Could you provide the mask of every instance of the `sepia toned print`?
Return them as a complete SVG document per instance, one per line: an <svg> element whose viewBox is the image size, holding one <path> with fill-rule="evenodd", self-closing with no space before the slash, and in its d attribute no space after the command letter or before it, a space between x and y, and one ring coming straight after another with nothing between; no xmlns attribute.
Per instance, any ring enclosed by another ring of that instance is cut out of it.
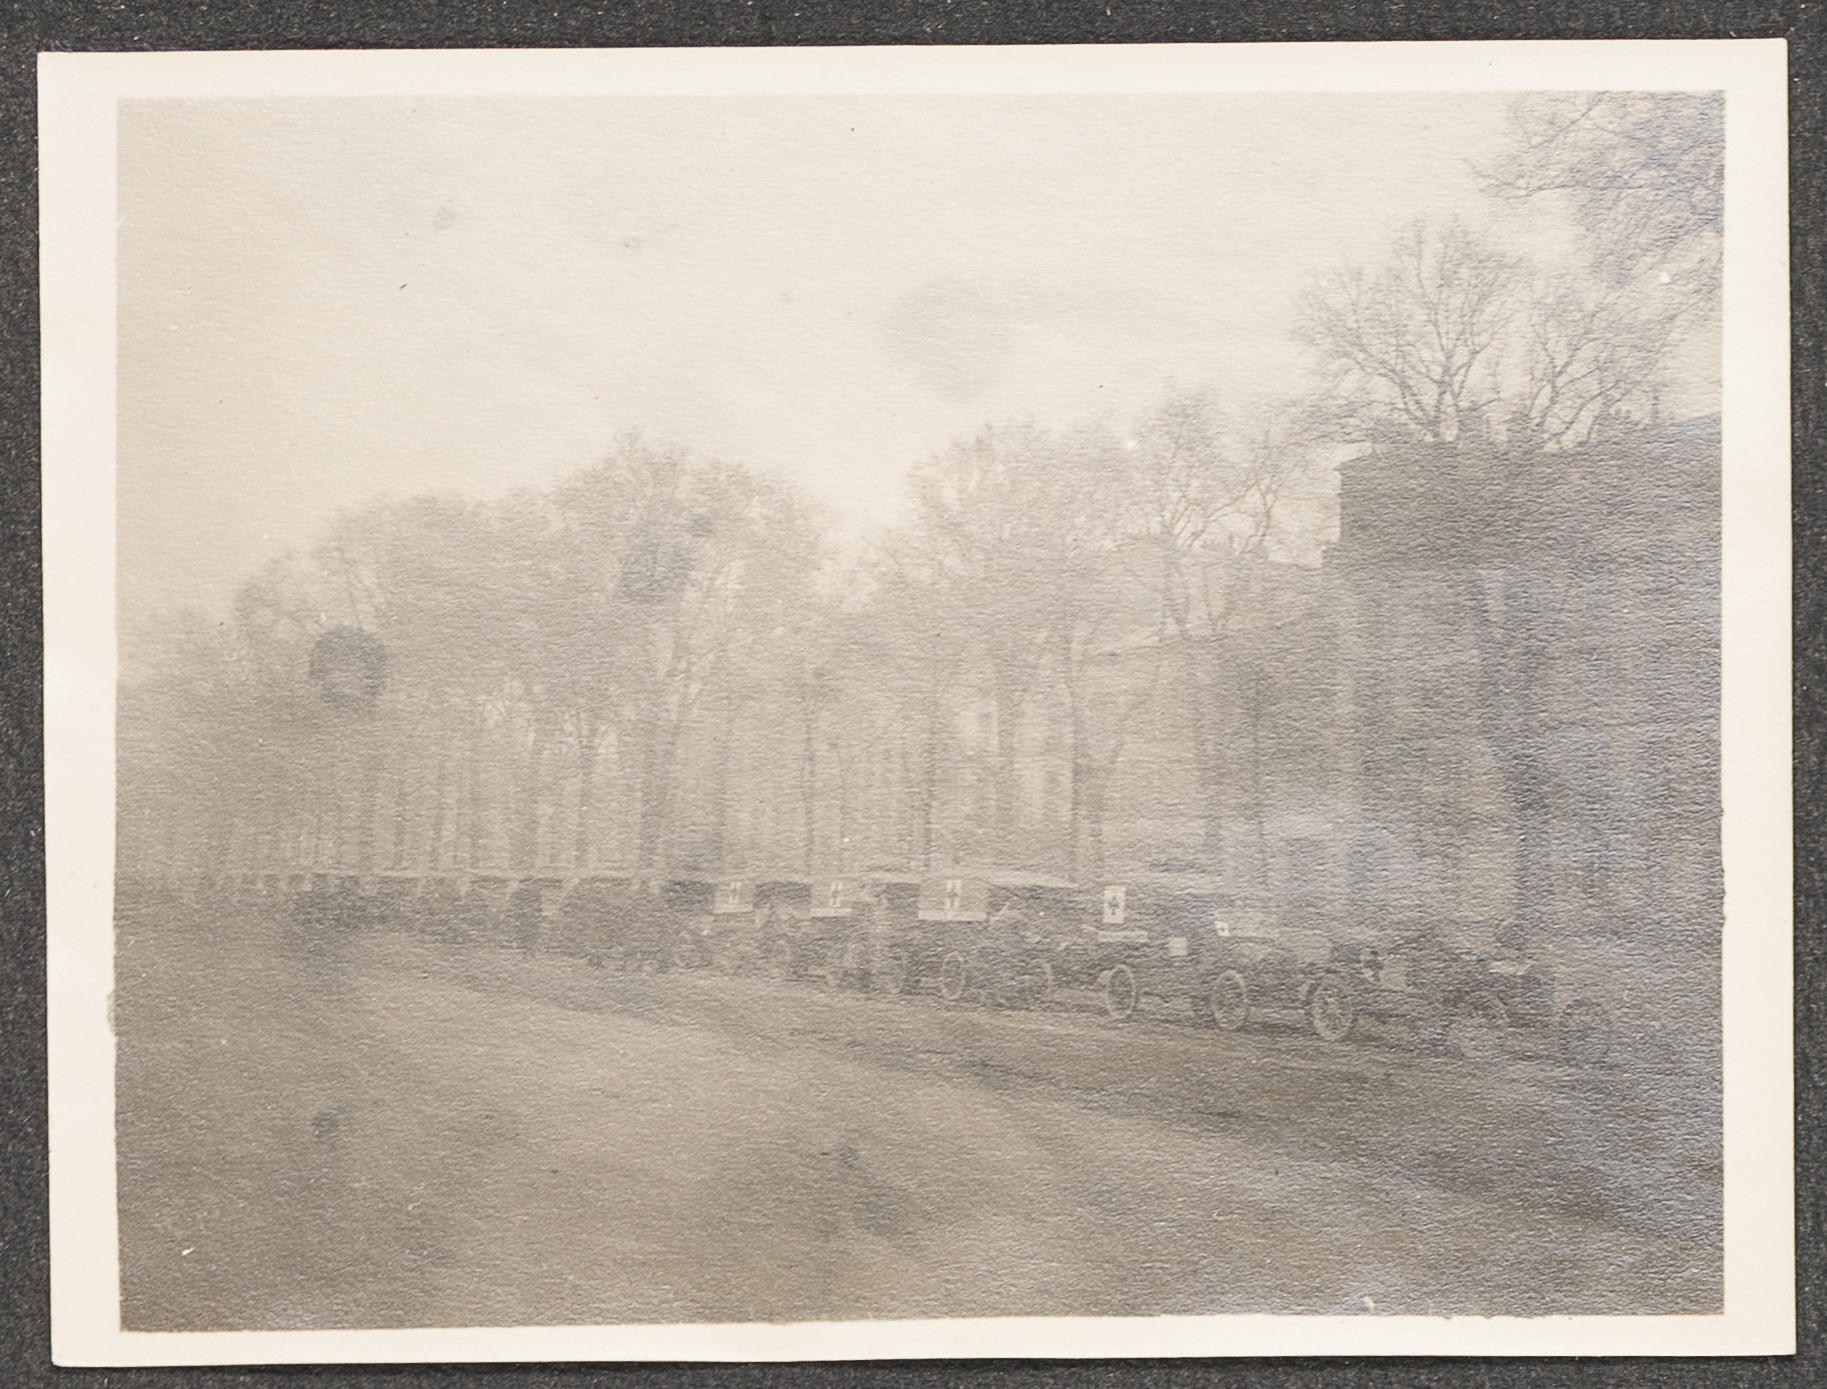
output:
<svg viewBox="0 0 1827 1389"><path fill-rule="evenodd" d="M129 98L116 108L116 520L112 1021L119 1328L127 1334L860 1323L989 1318L1716 1318L1726 1309L1724 578L1727 102L1722 90Z"/></svg>

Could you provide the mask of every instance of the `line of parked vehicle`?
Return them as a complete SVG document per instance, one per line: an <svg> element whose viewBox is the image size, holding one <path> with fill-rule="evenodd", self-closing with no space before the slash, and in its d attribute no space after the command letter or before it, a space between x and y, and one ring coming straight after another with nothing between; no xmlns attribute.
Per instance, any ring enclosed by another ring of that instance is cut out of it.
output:
<svg viewBox="0 0 1827 1389"><path fill-rule="evenodd" d="M1130 1019L1146 997L1178 1004L1203 1024L1234 1032L1261 1018L1297 1018L1326 1042L1342 1043L1367 1021L1402 1023L1421 1044L1455 1043L1464 1052L1501 1053L1523 1032L1579 1065L1599 1064L1611 1051L1615 1023L1603 1002L1590 995L1567 996L1541 960L1466 950L1428 926L1390 932L1284 931L1262 923L1233 925L1237 903L1216 880L1183 874L1144 876L1091 889L1040 875L996 874L646 879L625 873L381 872L244 873L215 879L201 890L282 905L288 920L307 934L390 927L437 939L479 941L576 956L596 965L640 970L713 969L898 994L925 989L952 1003L973 999L1004 1008L1031 1008L1050 998L1092 995L1112 1021Z"/></svg>

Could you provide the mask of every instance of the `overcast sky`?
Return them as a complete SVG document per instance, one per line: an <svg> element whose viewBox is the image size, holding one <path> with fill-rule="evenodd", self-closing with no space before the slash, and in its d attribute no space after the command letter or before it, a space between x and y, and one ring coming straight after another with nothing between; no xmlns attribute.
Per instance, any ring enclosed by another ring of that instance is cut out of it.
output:
<svg viewBox="0 0 1827 1389"><path fill-rule="evenodd" d="M124 619L183 604L215 611L271 552L309 543L338 509L432 490L489 496L585 468L626 428L794 476L856 533L898 514L907 465L988 420L1131 418L1171 385L1209 385L1230 400L1289 394L1302 383L1290 308L1307 272L1343 258L1374 258L1412 218L1491 215L1470 169L1503 140L1502 95L1068 98L922 97L129 103L120 121L120 584Z"/></svg>

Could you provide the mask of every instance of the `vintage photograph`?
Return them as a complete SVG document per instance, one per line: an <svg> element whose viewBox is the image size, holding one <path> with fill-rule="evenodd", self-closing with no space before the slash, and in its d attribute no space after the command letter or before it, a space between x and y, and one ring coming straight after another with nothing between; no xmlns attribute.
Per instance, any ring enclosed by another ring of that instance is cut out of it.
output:
<svg viewBox="0 0 1827 1389"><path fill-rule="evenodd" d="M1474 91L165 96L120 100L115 119L113 1108L120 1328L148 1333L1002 1318L1715 1316L1723 1310L1722 387L1727 101L1717 88Z"/></svg>

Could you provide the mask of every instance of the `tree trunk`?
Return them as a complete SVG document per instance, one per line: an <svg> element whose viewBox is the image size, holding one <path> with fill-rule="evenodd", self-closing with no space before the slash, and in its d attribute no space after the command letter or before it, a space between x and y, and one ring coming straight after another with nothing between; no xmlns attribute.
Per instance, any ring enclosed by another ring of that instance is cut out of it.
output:
<svg viewBox="0 0 1827 1389"><path fill-rule="evenodd" d="M596 762L601 740L601 730L594 719L581 719L578 726L578 789L571 864L577 871L589 868L593 841Z"/></svg>
<svg viewBox="0 0 1827 1389"><path fill-rule="evenodd" d="M210 802L205 869L212 877L232 870L231 855L238 820L231 799L228 795L218 793ZM224 783L218 779L217 786L221 787Z"/></svg>
<svg viewBox="0 0 1827 1389"><path fill-rule="evenodd" d="M485 811L482 770L486 721L479 704L474 713L468 750L464 816L467 866L473 871L482 867Z"/></svg>
<svg viewBox="0 0 1827 1389"><path fill-rule="evenodd" d="M541 771L546 742L544 734L536 722L529 731L527 747L518 761L508 866L512 871L529 871L536 866L538 854L538 832L541 795Z"/></svg>
<svg viewBox="0 0 1827 1389"><path fill-rule="evenodd" d="M814 871L818 776L816 748L817 716L809 695L805 695L802 710L803 737L801 767L801 791L803 826L802 871L808 875Z"/></svg>
<svg viewBox="0 0 1827 1389"><path fill-rule="evenodd" d="M341 868L345 864L349 838L348 832L350 781L348 773L350 762L350 747L344 739L333 740L327 751L320 748L318 759L322 784L319 803L321 812L317 860L325 868Z"/></svg>
<svg viewBox="0 0 1827 1389"><path fill-rule="evenodd" d="M1228 809L1226 802L1222 759L1217 727L1217 691L1214 683L1193 672L1189 674L1188 688L1193 694L1193 707L1190 711L1194 769L1201 813L1201 850L1213 870L1223 872L1226 844L1225 825Z"/></svg>
<svg viewBox="0 0 1827 1389"><path fill-rule="evenodd" d="M409 746L394 748L391 850L391 867L396 870L407 869L411 828L409 785L410 774L408 766L410 755Z"/></svg>
<svg viewBox="0 0 1827 1389"><path fill-rule="evenodd" d="M723 716L718 722L719 733L713 773L713 791L712 820L713 842L711 848L712 862L721 868L731 860L731 782L730 769L734 751L737 702L733 696L725 696Z"/></svg>
<svg viewBox="0 0 1827 1389"><path fill-rule="evenodd" d="M995 821L990 841L1000 862L1007 866L1015 862L1020 823L1017 775L1017 731L1020 701L1007 694L1005 683L999 679L995 701L994 808Z"/></svg>
<svg viewBox="0 0 1827 1389"><path fill-rule="evenodd" d="M849 770L850 762L840 745L837 758L837 814L836 837L836 867L839 872L848 872L850 867L849 846L849 817L850 813Z"/></svg>
<svg viewBox="0 0 1827 1389"><path fill-rule="evenodd" d="M1078 879L1083 821L1083 803L1089 753L1083 698L1078 678L1078 668L1072 657L1072 641L1069 631L1062 626L1058 655L1067 704L1069 747L1067 770L1066 878L1071 882Z"/></svg>
<svg viewBox="0 0 1827 1389"><path fill-rule="evenodd" d="M1535 939L1555 935L1560 922L1554 877L1554 846L1550 763L1540 705L1547 650L1539 631L1513 635L1515 648L1507 665L1514 713L1507 736L1492 743L1515 819L1516 862L1514 896L1506 943L1524 947Z"/></svg>
<svg viewBox="0 0 1827 1389"><path fill-rule="evenodd" d="M655 870L664 870L674 862L678 847L674 841L676 810L675 775L679 748L678 735L674 734L661 739L657 750L655 770L653 844L650 863Z"/></svg>
<svg viewBox="0 0 1827 1389"><path fill-rule="evenodd" d="M1110 768L1086 761L1086 782L1083 794L1083 810L1086 839L1085 868L1092 881L1101 881L1106 873L1104 830Z"/></svg>
<svg viewBox="0 0 1827 1389"><path fill-rule="evenodd" d="M1466 575L1465 602L1479 657L1478 720L1505 787L1514 820L1516 862L1511 920L1504 933L1506 945L1525 946L1534 938L1553 935L1560 924L1554 884L1550 757L1541 715L1542 685L1552 637L1545 612L1524 575L1501 573L1501 616L1495 616L1484 576L1474 571Z"/></svg>
<svg viewBox="0 0 1827 1389"><path fill-rule="evenodd" d="M432 751L435 767L430 809L431 815L427 853L427 869L434 872L443 868L443 842L447 819L447 808L450 750L448 738L442 736L442 718L436 720L439 727L432 739Z"/></svg>
<svg viewBox="0 0 1827 1389"><path fill-rule="evenodd" d="M639 831L637 852L640 868L654 871L663 865L668 830L670 759L663 732L659 693L648 694L637 730L639 776Z"/></svg>
<svg viewBox="0 0 1827 1389"><path fill-rule="evenodd" d="M376 822L379 811L381 772L381 755L371 728L363 739L360 754L362 766L362 783L358 815L356 865L360 872L369 873L376 869Z"/></svg>
<svg viewBox="0 0 1827 1389"><path fill-rule="evenodd" d="M920 770L918 837L920 862L924 871L930 872L934 866L939 760L940 724L942 716L942 705L936 683L930 690Z"/></svg>
<svg viewBox="0 0 1827 1389"><path fill-rule="evenodd" d="M1266 717L1260 666L1255 664L1250 672L1247 716L1250 724L1252 817L1256 850L1256 886L1259 895L1266 896L1270 886L1270 856L1266 822L1267 814L1265 781L1263 773L1263 724Z"/></svg>
<svg viewBox="0 0 1827 1389"><path fill-rule="evenodd" d="M1504 931L1505 943L1521 947L1554 934L1559 923L1553 868L1553 841L1548 775L1539 748L1519 748L1497 758L1515 817L1516 872L1514 900L1510 926Z"/></svg>

